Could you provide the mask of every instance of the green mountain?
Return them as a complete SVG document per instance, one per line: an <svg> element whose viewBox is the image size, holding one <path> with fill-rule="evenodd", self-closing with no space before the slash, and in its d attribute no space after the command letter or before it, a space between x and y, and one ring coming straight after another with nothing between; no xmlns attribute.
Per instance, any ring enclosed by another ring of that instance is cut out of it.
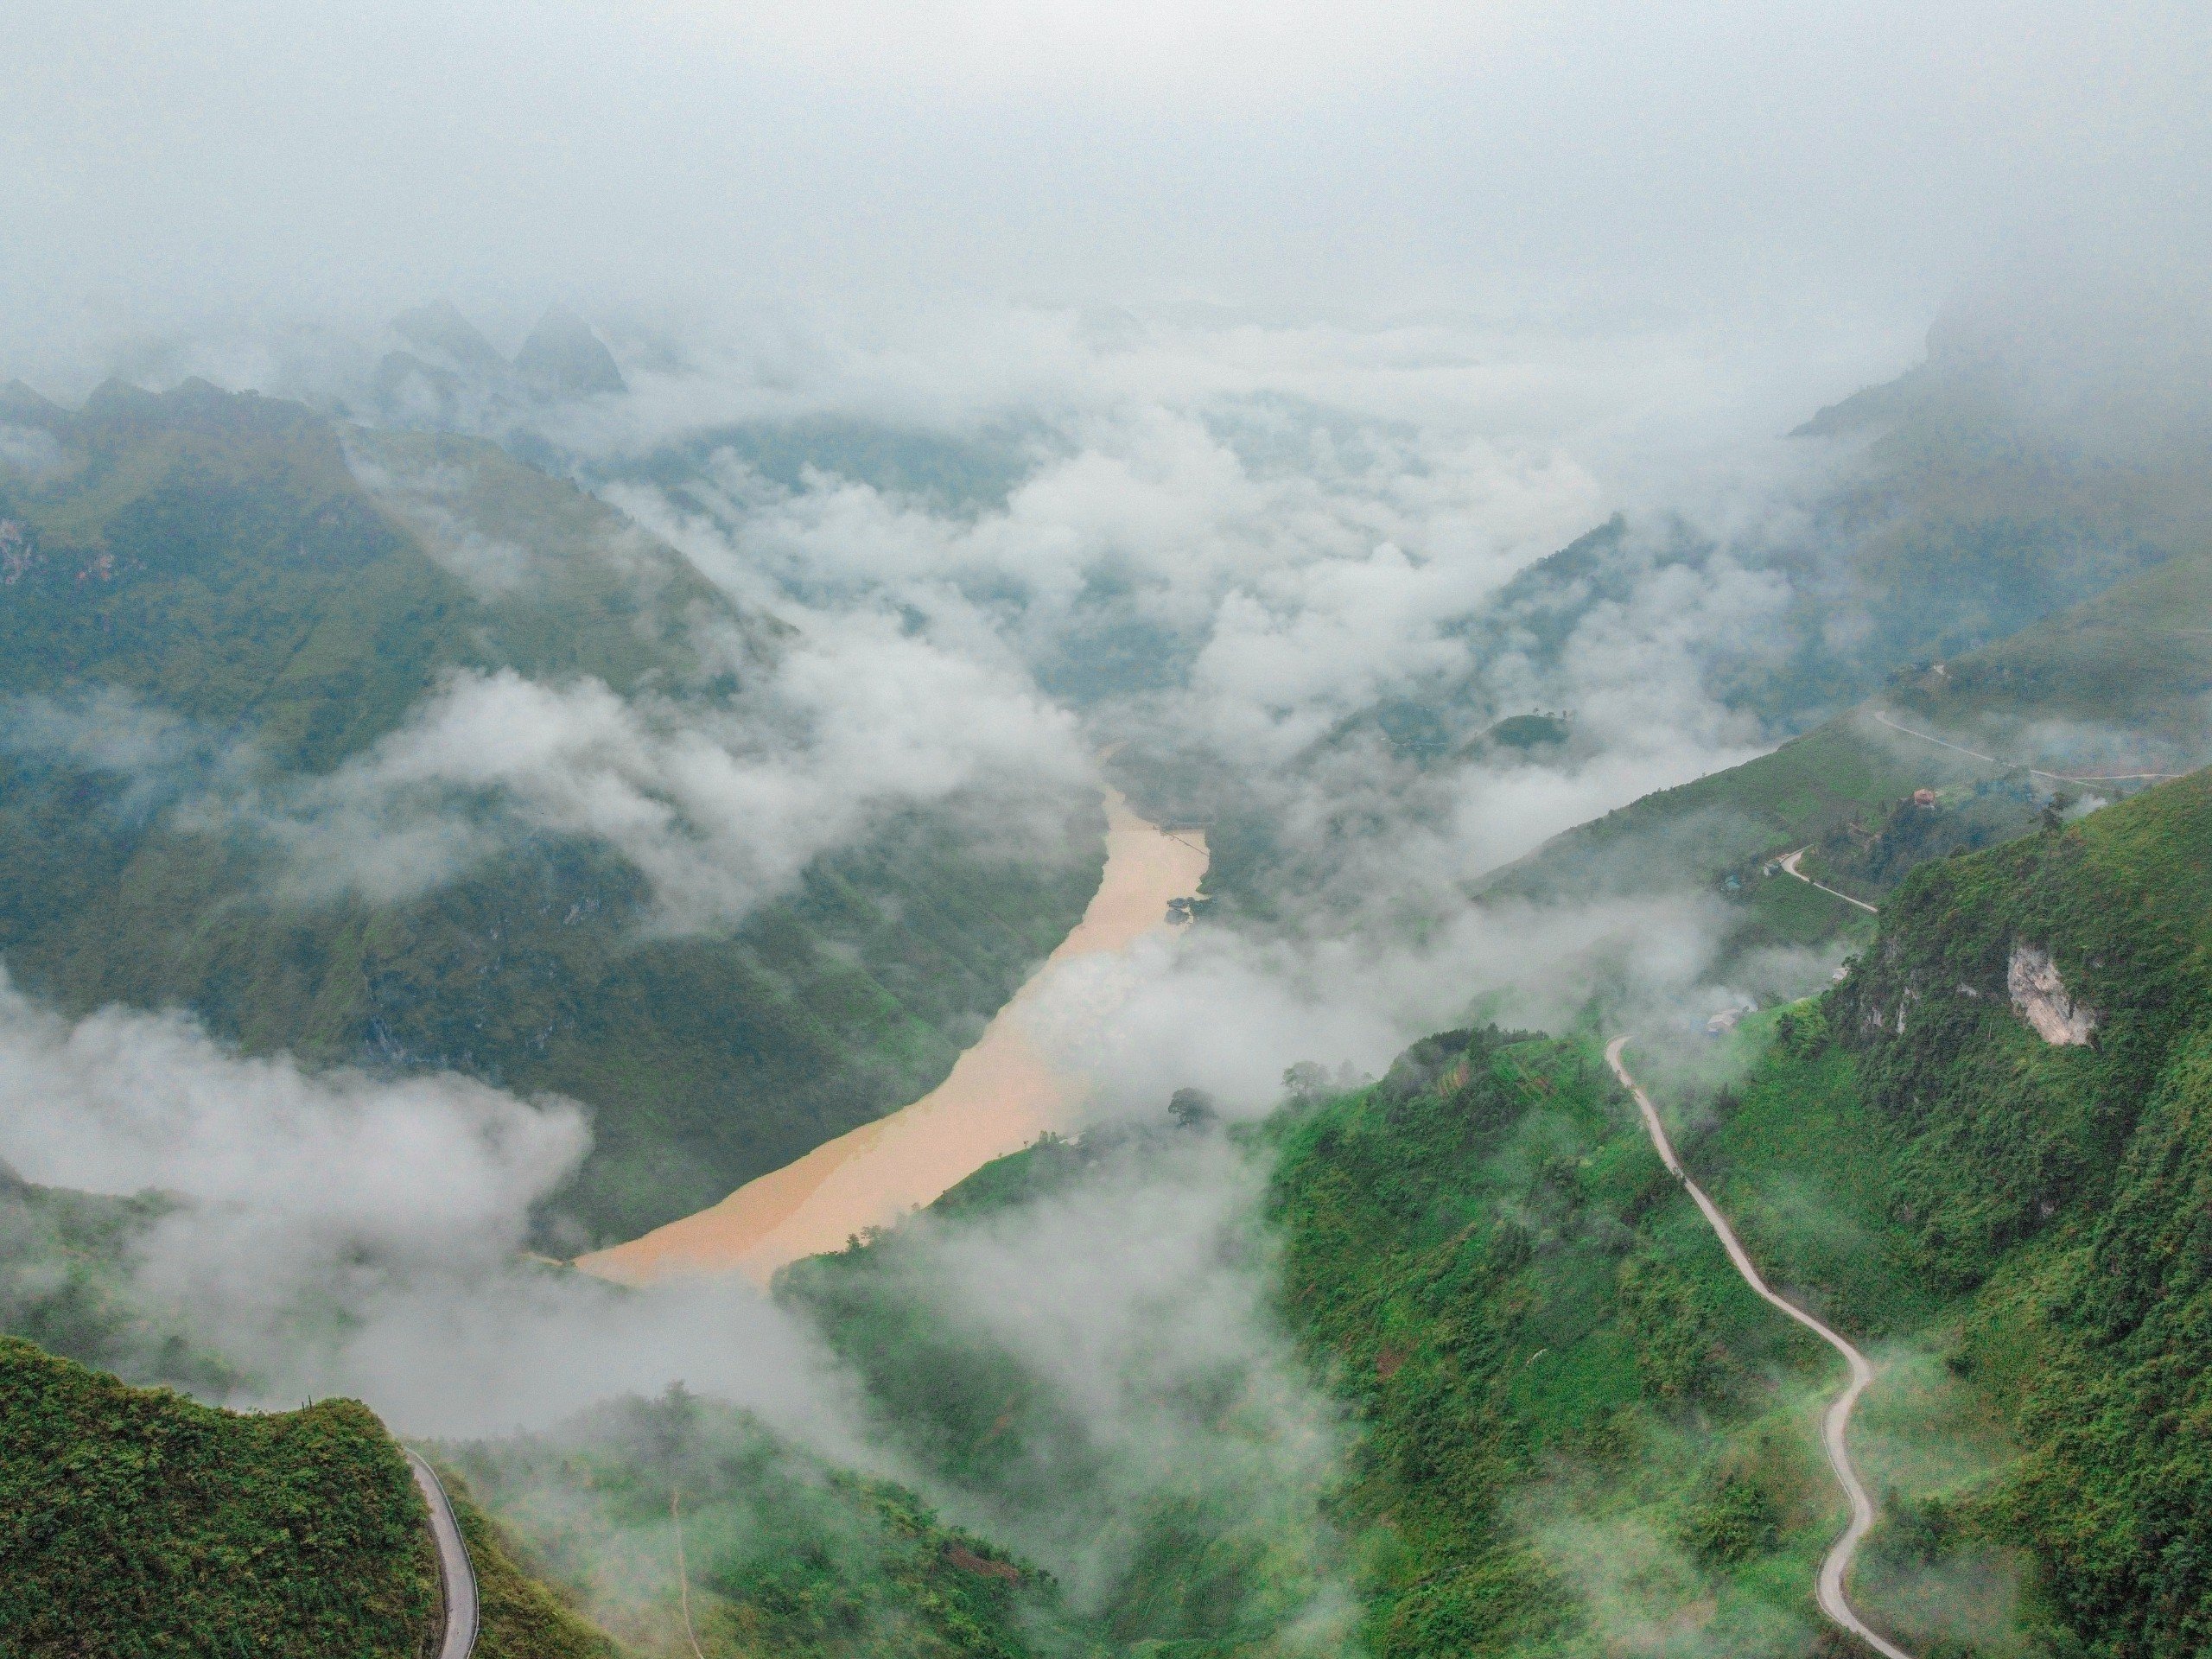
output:
<svg viewBox="0 0 2212 1659"><path fill-rule="evenodd" d="M0 1332L35 1343L51 1353L141 1381L154 1380L220 1397L238 1379L229 1365L195 1345L189 1332L151 1316L130 1283L130 1263L146 1233L173 1209L177 1200L151 1191L124 1198L25 1183L0 1164Z"/></svg>
<svg viewBox="0 0 2212 1659"><path fill-rule="evenodd" d="M955 814L903 812L809 869L796 891L730 930L672 938L653 929L647 878L606 842L579 835L508 834L493 855L427 893L383 901L288 898L280 852L251 819L209 826L211 791L282 802L399 728L450 673L510 671L555 686L590 679L689 706L726 710L779 650L779 626L734 607L672 551L591 499L475 440L341 429L297 405L192 384L158 396L111 384L72 413L12 387L0 412L47 446L0 480L0 959L21 984L74 1013L109 1002L186 1007L251 1052L289 1049L311 1062L461 1070L519 1090L561 1092L592 1108L597 1141L550 1239L567 1248L628 1236L693 1208L932 1087L973 1033L1082 912L1100 868L1095 801L1064 803L1065 831L1018 849L981 850Z"/></svg>
<svg viewBox="0 0 2212 1659"><path fill-rule="evenodd" d="M1969 662L2018 707L1971 747L2050 770L2184 769L2208 758L2194 700L2212 681L2204 586L2212 573L2212 468L2193 387L2172 407L2141 390L2143 366L2126 358L2055 369L2018 340L1993 344L1953 327L1932 334L1926 362L1818 413L1793 435L1835 451L1796 513L1721 543L1688 523L1617 518L1517 574L1445 631L1465 642L1471 668L1426 678L1351 715L1288 769L1254 780L1229 755L1133 750L1118 765L1154 815L1210 821L1215 858L1208 891L1254 925L1294 929L1386 808L1372 798L1395 790L1398 812L1449 813L1421 796L1421 773L1464 760L1573 767L1591 753L1572 718L1579 672L1570 652L1585 626L1615 626L1654 603L1694 631L1706 583L1752 579L1775 585L1781 606L1753 626L1712 630L1687 646L1685 667L1714 702L1806 747L1641 804L1568 834L1488 886L1527 895L1719 884L1756 853L1813 843L1847 823L1877 832L1899 797L1925 785L1974 786L2003 770L1955 766L1936 748L1865 730L1852 710L1902 695L1915 677ZM1298 798L1369 746L1392 757L1355 808L1314 824ZM1834 925L1796 894L1776 893L1746 944L1823 936ZM1989 831L2025 822L1985 798L1947 844L1986 844ZM2144 744L2100 742L2085 721L2110 723ZM2026 658L1989 653L2015 638ZM1531 716L1529 698L1559 712Z"/></svg>
<svg viewBox="0 0 2212 1659"><path fill-rule="evenodd" d="M1903 880L1852 974L1822 998L1752 1016L1732 1037L1678 1051L1653 1039L1630 1052L1667 1108L1685 1159L1733 1218L1770 1279L1871 1351L1882 1371L1853 1428L1854 1454L1885 1510L1853 1585L1860 1609L1919 1654L2173 1656L2201 1650L2212 1605L2202 1433L2212 1280L2204 1218L2212 1176L2212 771L2058 827L1921 866ZM1591 1027L1561 1039L1487 1029L1426 1039L1364 1090L1294 1099L1245 1141L1269 1171L1264 1219L1284 1328L1356 1432L1327 1488L1254 1494L1186 1462L1116 1520L1117 1573L1095 1591L1091 1640L1223 1655L1276 1652L1335 1574L1350 1580L1362 1649L1378 1655L1605 1655L1667 1639L1696 1652L1841 1652L1812 1604L1812 1582L1843 1514L1817 1440L1820 1408L1842 1380L1834 1355L1752 1296L1651 1147ZM940 1490L1010 1520L1118 1488L1071 1387L948 1313L908 1227L793 1268L781 1287L862 1377L882 1431ZM939 1202L931 1227L995 1227L1140 1160L1198 1156L1212 1130L1166 1128L1041 1145L989 1167ZM1225 1376L1193 1403L1232 1445L1240 1382ZM2032 1021L2056 1011L2090 1039L2054 1044Z"/></svg>
<svg viewBox="0 0 2212 1659"><path fill-rule="evenodd" d="M399 1448L365 1406L334 1399L283 1414L241 1414L200 1406L166 1390L136 1389L11 1337L0 1337L0 1649L11 1654L188 1655L298 1653L345 1659L420 1659L441 1624L438 1569L425 1506ZM481 1595L478 1653L485 1659L620 1659L617 1648L513 1558L512 1541L466 1499L455 1502Z"/></svg>
<svg viewBox="0 0 2212 1659"><path fill-rule="evenodd" d="M402 1456L371 1412L352 1401L326 1401L295 1412L246 1417L199 1406L167 1392L133 1389L11 1338L0 1338L0 1630L10 1652L131 1655L289 1652L415 1659L438 1616L437 1569L424 1506Z"/></svg>
<svg viewBox="0 0 2212 1659"><path fill-rule="evenodd" d="M2055 409L2050 368L2016 341L1995 346L1955 327L1937 328L1922 365L1821 411L1791 436L1850 447L1852 455L1786 531L1727 550L1729 556L1787 578L1791 591L1783 615L1750 639L1715 642L1704 668L1708 691L1726 703L1789 725L1859 699L1900 664L1929 664L1981 648L2212 541L2212 469L2196 425L2174 410L2145 411L2125 364L2086 371L2109 394L2101 403ZM1468 624L1484 662L1511 652L1548 669L1579 623L1671 565L1702 569L1719 550L1683 526L1630 525L1618 519L1515 576Z"/></svg>
<svg viewBox="0 0 2212 1659"><path fill-rule="evenodd" d="M1847 906L1792 880L1772 867L1777 855L1811 847L1802 870L1861 899L1878 902L1920 861L1985 846L2024 831L2053 796L2112 798L2212 759L2202 709L2212 689L2212 540L1986 648L1896 673L1881 695L1757 760L1639 800L1563 834L1478 884L1484 899L1573 899L1685 887L1719 890L1742 906L1739 944L1812 940L1867 925ZM1936 792L1932 804L1910 799L1922 788Z"/></svg>

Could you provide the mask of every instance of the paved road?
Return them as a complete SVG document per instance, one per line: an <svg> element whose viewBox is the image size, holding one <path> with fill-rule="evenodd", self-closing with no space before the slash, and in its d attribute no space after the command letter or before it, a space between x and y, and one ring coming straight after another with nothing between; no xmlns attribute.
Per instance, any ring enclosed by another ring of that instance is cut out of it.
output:
<svg viewBox="0 0 2212 1659"><path fill-rule="evenodd" d="M1878 907L1820 882L1802 874L1797 865L1809 848L1802 848L1780 859L1780 868L1794 877L1870 913L1878 913Z"/></svg>
<svg viewBox="0 0 2212 1659"><path fill-rule="evenodd" d="M447 1494L430 1465L410 1449L404 1451L416 1482L428 1503L432 1532L438 1554L443 1595L444 1628L435 1659L469 1659L479 1628L477 1585L460 1529Z"/></svg>
<svg viewBox="0 0 2212 1659"><path fill-rule="evenodd" d="M1873 1525L1876 1510L1849 1458L1847 1436L1850 1415L1875 1374L1866 1357L1834 1329L1770 1289L1722 1212L1681 1166L1652 1101L1624 1065L1621 1057L1629 1038L1615 1039L1605 1052L1608 1064L1635 1099L1655 1147L1669 1170L1681 1181L1710 1224L1740 1275L1760 1297L1824 1339L1843 1356L1850 1370L1848 1385L1830 1405L1823 1422L1823 1439L1830 1465L1849 1502L1852 1520L1823 1562L1816 1585L1817 1599L1821 1611L1833 1623L1864 1641L1886 1659L1914 1659L1908 1652L1871 1629L1849 1605L1845 1581L1860 1544Z"/></svg>

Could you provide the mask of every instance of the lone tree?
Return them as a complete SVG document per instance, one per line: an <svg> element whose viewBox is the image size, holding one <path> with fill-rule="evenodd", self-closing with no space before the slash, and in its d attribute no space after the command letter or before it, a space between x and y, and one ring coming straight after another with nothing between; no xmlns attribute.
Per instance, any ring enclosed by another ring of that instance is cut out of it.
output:
<svg viewBox="0 0 2212 1659"><path fill-rule="evenodd" d="M1179 1128L1202 1128L1214 1122L1219 1115L1212 1096L1205 1090L1190 1087L1177 1089L1171 1098L1166 1110Z"/></svg>

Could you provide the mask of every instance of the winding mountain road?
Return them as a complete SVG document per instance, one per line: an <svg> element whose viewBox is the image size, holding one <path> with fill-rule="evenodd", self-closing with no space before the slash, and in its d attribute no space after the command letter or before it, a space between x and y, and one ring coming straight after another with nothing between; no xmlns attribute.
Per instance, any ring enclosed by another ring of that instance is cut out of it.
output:
<svg viewBox="0 0 2212 1659"><path fill-rule="evenodd" d="M1870 913L1878 913L1878 907L1826 885L1803 874L1798 867L1800 861L1810 848L1802 848L1783 856L1779 861L1780 868L1786 873L1803 882Z"/></svg>
<svg viewBox="0 0 2212 1659"><path fill-rule="evenodd" d="M442 1588L443 1629L435 1659L469 1659L478 1634L478 1597L476 1582L455 1515L441 1481L428 1462L410 1449L403 1448L416 1484L428 1505L433 1538L437 1550Z"/></svg>
<svg viewBox="0 0 2212 1659"><path fill-rule="evenodd" d="M1851 1606L1845 1584L1856 1554L1876 1519L1873 1505L1850 1459L1847 1440L1850 1415L1876 1373L1864 1355L1836 1331L1770 1288L1722 1212L1681 1165L1652 1101L1625 1067L1620 1056L1630 1039L1620 1036L1609 1044L1605 1056L1609 1065L1636 1101L1651 1140L1667 1167L1682 1185L1707 1220L1740 1275L1761 1298L1825 1340L1844 1357L1849 1370L1849 1383L1830 1405L1823 1422L1823 1440L1830 1465L1848 1501L1852 1519L1822 1563L1815 1590L1821 1611L1834 1623L1889 1659L1914 1659L1912 1656L1869 1627Z"/></svg>

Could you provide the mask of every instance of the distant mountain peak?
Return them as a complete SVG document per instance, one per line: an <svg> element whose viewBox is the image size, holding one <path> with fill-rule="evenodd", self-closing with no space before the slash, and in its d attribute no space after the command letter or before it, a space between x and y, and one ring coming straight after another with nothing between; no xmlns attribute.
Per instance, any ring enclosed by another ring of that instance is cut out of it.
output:
<svg viewBox="0 0 2212 1659"><path fill-rule="evenodd" d="M391 326L396 334L438 366L496 379L505 378L510 367L500 353L450 301L442 299L394 317Z"/></svg>
<svg viewBox="0 0 2212 1659"><path fill-rule="evenodd" d="M19 379L11 379L0 385L0 416L35 418L42 422L66 415L63 409Z"/></svg>
<svg viewBox="0 0 2212 1659"><path fill-rule="evenodd" d="M549 308L515 357L514 369L533 389L546 392L580 395L626 391L626 384L608 349L581 317L557 303Z"/></svg>

